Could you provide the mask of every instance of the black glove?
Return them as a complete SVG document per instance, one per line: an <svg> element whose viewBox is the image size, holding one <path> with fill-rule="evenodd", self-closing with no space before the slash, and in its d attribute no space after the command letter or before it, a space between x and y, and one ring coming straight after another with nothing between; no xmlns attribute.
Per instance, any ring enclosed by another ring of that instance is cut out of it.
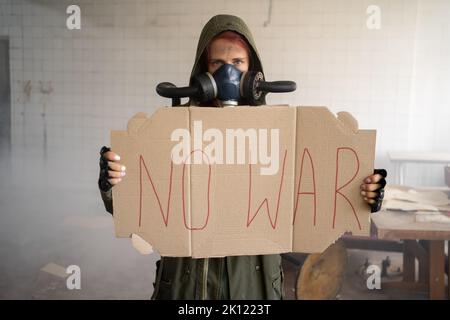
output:
<svg viewBox="0 0 450 320"><path fill-rule="evenodd" d="M111 190L112 186L110 182L107 180L110 178L108 172L109 168L108 163L108 161L104 156L105 153L111 150L111 149L105 146L103 146L100 151L100 159L99 161L100 171L98 183L99 189L104 192Z"/></svg>
<svg viewBox="0 0 450 320"><path fill-rule="evenodd" d="M380 210L382 205L382 201L384 197L384 188L386 184L387 171L384 169L375 169L373 174L380 174L383 178L377 183L381 185L379 189L375 190L378 194L376 198L374 199L376 203L370 204L371 210L372 213L376 212Z"/></svg>

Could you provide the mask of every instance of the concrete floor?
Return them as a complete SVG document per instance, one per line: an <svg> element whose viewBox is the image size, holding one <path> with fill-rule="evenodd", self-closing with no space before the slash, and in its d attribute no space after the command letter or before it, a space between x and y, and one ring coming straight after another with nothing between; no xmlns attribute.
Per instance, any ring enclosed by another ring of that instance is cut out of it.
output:
<svg viewBox="0 0 450 320"><path fill-rule="evenodd" d="M81 152L66 152L58 151L41 153L25 148L13 153L3 151L0 155L0 299L149 299L152 293L155 273L155 261L159 258L157 254L142 256L132 246L129 239L115 239L112 217L104 210L96 185L97 173L97 151ZM426 299L426 295L399 291L367 290L365 278L357 272L367 258L371 264L379 264L388 254L393 262L390 269L394 274L401 265L401 254L352 250L348 250L349 261L345 281L338 299ZM67 290L64 269L70 265L78 265L81 270L81 290ZM295 299L294 287L299 268L288 261L284 261L287 299ZM59 276L40 270L50 263L60 269Z"/></svg>
<svg viewBox="0 0 450 320"><path fill-rule="evenodd" d="M75 152L49 152L47 158L31 149L12 154L0 152L0 299L149 299L152 293L155 268L155 262L159 257L155 254L142 256L133 248L129 239L115 239L113 220L110 214L104 210L96 184L96 173L98 166L98 153L92 152L86 157L77 157ZM66 279L40 270L50 262L65 268L70 265L78 265L81 270L81 290L67 290ZM85 165L86 159L92 160L91 168Z"/></svg>

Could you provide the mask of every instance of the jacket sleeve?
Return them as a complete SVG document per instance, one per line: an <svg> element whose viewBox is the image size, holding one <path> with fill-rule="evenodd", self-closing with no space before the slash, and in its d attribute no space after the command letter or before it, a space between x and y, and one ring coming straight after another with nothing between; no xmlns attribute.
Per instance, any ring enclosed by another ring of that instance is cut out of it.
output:
<svg viewBox="0 0 450 320"><path fill-rule="evenodd" d="M105 192L100 190L101 195L106 211L113 215L113 202L112 193L112 189L109 190Z"/></svg>

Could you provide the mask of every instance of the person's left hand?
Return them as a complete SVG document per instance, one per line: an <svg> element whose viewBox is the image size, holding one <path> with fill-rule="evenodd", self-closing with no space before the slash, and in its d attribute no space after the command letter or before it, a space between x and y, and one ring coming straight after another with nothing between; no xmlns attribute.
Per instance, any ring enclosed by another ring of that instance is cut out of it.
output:
<svg viewBox="0 0 450 320"><path fill-rule="evenodd" d="M386 170L381 169L375 169L374 174L369 176L364 179L363 183L360 187L361 191L361 195L366 202L372 207L373 211L378 211L381 206L381 202L383 198L384 194L384 188L386 184L385 178L386 176Z"/></svg>

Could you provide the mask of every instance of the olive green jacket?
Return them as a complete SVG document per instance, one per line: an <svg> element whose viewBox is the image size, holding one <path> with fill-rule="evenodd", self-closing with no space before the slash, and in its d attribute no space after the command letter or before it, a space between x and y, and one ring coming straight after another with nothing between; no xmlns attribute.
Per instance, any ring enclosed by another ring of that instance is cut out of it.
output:
<svg viewBox="0 0 450 320"><path fill-rule="evenodd" d="M255 256L236 256L220 258L208 258L202 259L167 257L162 257L157 263L157 270L152 299L281 299L283 295L283 275L280 255L259 255ZM193 76L206 70L205 50L209 42L218 34L225 31L234 31L242 35L247 41L251 49L250 70L263 71L259 56L252 36L246 24L238 17L227 15L219 15L212 18L204 27L199 39L195 61L191 75L191 82ZM104 203L108 212L113 213L112 200L112 190L108 192L101 192ZM197 105L195 101L190 101L190 104Z"/></svg>

